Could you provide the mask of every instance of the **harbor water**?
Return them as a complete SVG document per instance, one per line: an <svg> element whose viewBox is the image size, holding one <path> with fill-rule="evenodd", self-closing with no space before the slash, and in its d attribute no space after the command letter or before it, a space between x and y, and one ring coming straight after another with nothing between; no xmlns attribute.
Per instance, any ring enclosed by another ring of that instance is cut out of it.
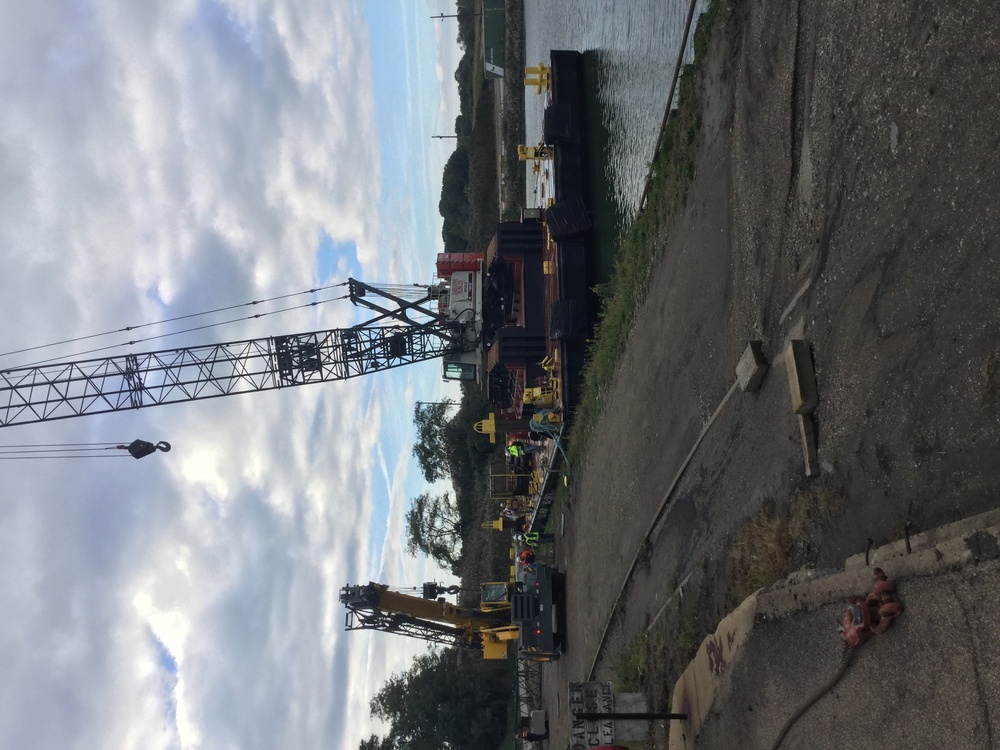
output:
<svg viewBox="0 0 1000 750"><path fill-rule="evenodd" d="M600 259L609 264L619 237L636 215L666 108L670 86L683 38L690 0L524 0L525 32L525 63L529 66L548 62L550 49L570 49L584 52L585 75L590 86L586 94L587 124L591 159L590 190ZM545 100L528 89L525 99L526 137L529 145L541 139ZM689 37L693 37L696 19L707 5L707 0L698 0ZM690 62L692 45L689 38L684 62ZM530 194L526 197L530 206L538 197Z"/></svg>

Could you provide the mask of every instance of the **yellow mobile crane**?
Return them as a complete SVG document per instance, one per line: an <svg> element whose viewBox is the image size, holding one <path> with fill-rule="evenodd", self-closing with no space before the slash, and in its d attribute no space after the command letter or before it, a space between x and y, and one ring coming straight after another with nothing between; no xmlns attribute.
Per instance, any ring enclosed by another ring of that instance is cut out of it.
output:
<svg viewBox="0 0 1000 750"><path fill-rule="evenodd" d="M562 575L547 566L540 565L529 571L523 581L482 583L479 608L464 607L447 602L442 593L457 593L457 587L444 588L435 583L424 583L421 597L393 590L389 586L372 582L365 585L347 585L342 588L340 599L347 608L345 630L378 630L481 651L486 659L507 659L509 641L518 641L518 658L543 661L559 658L562 627L559 623L563 608L556 604L557 593L563 590Z"/></svg>

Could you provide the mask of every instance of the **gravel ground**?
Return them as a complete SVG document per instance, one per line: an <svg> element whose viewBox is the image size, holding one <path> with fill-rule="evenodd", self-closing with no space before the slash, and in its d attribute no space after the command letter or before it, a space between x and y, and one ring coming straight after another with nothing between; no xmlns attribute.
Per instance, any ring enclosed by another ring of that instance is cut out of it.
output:
<svg viewBox="0 0 1000 750"><path fill-rule="evenodd" d="M742 2L734 49L716 36L707 62L702 137L694 182L680 220L663 240L664 253L606 403L590 455L576 470L557 557L568 573L568 652L545 672L546 705L552 717L551 747L568 745L567 681L586 679L618 591L658 509L666 498L666 514L653 533L596 674L607 679L618 650L651 622L670 638L686 606L702 635L729 609L728 549L733 531L766 502L783 503L807 481L779 354L790 335L811 340L819 386L818 443L824 476L844 487L846 498L822 523L810 545L810 558L817 566L834 567L867 544L898 538L908 520L919 531L996 506L1000 482L1000 264L996 234L1000 188L1000 45L993 4L985 0L956 3ZM759 392L729 398L673 493L666 492L703 427L732 385L737 360L749 339L760 339L774 364ZM690 575L684 599L670 598L677 583Z"/></svg>

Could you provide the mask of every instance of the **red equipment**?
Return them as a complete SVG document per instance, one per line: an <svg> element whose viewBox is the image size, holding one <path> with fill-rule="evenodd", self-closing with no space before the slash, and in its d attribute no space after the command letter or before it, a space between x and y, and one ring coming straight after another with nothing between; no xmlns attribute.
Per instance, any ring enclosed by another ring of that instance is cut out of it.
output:
<svg viewBox="0 0 1000 750"><path fill-rule="evenodd" d="M903 605L895 599L896 584L889 580L881 568L875 568L873 590L866 596L854 596L850 598L848 607L843 616L841 630L843 638L848 645L854 647L862 645L875 635L885 633L891 625L893 619L903 612Z"/></svg>

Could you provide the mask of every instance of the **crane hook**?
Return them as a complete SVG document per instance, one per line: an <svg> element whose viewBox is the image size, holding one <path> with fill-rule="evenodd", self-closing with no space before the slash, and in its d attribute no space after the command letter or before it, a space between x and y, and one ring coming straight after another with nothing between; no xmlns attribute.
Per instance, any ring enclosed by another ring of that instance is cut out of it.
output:
<svg viewBox="0 0 1000 750"><path fill-rule="evenodd" d="M160 441L155 444L139 439L135 439L130 445L118 445L117 449L127 450L132 457L139 459L149 455L159 450L163 452L167 452L171 450L171 445L165 441Z"/></svg>

